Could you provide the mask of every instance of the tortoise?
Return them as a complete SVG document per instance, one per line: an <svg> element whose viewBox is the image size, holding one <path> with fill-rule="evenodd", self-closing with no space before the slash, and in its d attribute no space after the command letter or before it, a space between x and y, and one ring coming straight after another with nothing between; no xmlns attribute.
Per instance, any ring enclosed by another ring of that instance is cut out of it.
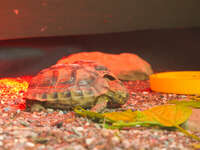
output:
<svg viewBox="0 0 200 150"><path fill-rule="evenodd" d="M26 103L29 110L34 111L40 111L46 109L44 108L64 109L68 110L78 106L85 108L91 108L92 111L99 112L103 110L107 107L118 107L126 102L128 97L128 93L122 82L104 66L95 62L91 61L85 61L81 60L75 62L71 64L57 64L50 67L42 70L35 76L31 80L27 91L25 94Z"/></svg>

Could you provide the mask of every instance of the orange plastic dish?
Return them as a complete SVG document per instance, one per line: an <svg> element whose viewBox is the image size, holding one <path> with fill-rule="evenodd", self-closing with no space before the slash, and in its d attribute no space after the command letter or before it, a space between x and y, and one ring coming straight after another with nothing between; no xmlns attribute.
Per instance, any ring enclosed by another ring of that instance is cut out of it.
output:
<svg viewBox="0 0 200 150"><path fill-rule="evenodd" d="M172 72L156 73L151 75L150 78L150 86L153 91L166 93L185 94L200 94L200 71L175 71L177 72Z"/></svg>

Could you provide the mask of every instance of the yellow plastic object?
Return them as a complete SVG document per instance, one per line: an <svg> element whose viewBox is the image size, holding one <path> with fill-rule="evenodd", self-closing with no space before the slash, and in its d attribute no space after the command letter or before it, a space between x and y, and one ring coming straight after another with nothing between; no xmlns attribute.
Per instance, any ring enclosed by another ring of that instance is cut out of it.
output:
<svg viewBox="0 0 200 150"><path fill-rule="evenodd" d="M172 72L156 73L151 75L150 78L150 86L153 91L161 92L166 93L185 94L200 94L200 71L174 71L176 72Z"/></svg>

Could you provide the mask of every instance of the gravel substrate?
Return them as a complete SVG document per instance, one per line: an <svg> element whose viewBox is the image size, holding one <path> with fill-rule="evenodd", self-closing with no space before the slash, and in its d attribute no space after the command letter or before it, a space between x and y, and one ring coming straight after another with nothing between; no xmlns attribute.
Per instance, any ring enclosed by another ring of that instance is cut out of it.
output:
<svg viewBox="0 0 200 150"><path fill-rule="evenodd" d="M36 112L32 113L21 110L17 107L9 106L9 102L0 104L0 149L5 150L52 150L56 149L61 150L122 150L146 150L150 149L155 150L181 150L192 149L192 144L196 142L182 133L175 131L170 131L163 129L136 127L123 130L116 130L104 129L100 125L89 120L87 118L77 117L74 112L65 111L48 109L46 112ZM130 82L125 82L130 94L130 98L126 104L122 106L123 109L144 110L157 105L164 104L171 99L184 99L188 97L184 95L168 94L163 94L151 91L149 87L149 81L132 81ZM200 133L194 133L199 137Z"/></svg>

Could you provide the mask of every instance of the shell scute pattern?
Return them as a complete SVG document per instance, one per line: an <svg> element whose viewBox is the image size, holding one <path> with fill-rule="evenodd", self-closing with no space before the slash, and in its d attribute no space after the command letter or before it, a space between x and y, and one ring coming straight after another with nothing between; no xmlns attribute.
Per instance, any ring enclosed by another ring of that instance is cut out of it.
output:
<svg viewBox="0 0 200 150"><path fill-rule="evenodd" d="M97 97L103 95L107 95L113 103L124 104L127 99L128 93L120 80L117 79L106 67L91 61L78 61L71 64L58 64L54 65L49 68L45 69L40 72L34 77L30 83L28 90L25 96L26 100L32 100L43 101L50 106L55 107L73 107L79 105L86 108L92 107L96 102Z"/></svg>

